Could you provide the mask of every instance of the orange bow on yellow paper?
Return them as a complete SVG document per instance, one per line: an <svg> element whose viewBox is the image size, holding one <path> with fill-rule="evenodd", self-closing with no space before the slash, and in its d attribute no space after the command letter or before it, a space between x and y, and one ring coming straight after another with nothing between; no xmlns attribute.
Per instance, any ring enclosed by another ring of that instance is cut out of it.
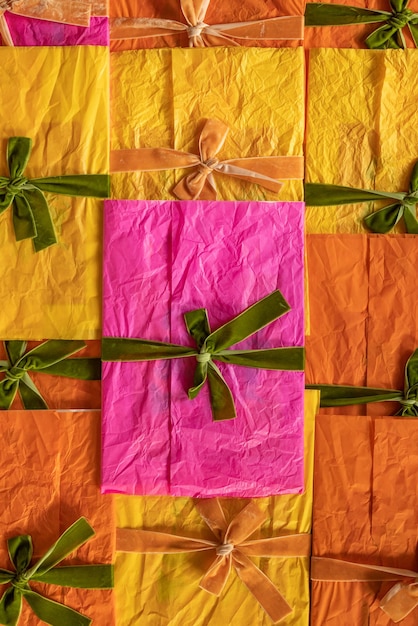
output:
<svg viewBox="0 0 418 626"><path fill-rule="evenodd" d="M215 541L185 537L153 531L130 529L117 529L116 549L121 552L160 553L166 554L194 552L212 550L215 554L215 560L201 580L200 587L210 593L219 596L224 588L232 567L272 620L277 622L293 611L280 592L248 556L261 557L306 557L310 555L311 538L310 534L299 534L246 541L267 519L266 514L262 512L253 500L228 524L218 499L203 499L196 502L196 506L200 514L216 537Z"/></svg>
<svg viewBox="0 0 418 626"><path fill-rule="evenodd" d="M228 125L218 120L210 119L205 122L199 138L199 155L172 149L155 148L124 149L111 151L110 160L110 172L155 171L196 167L196 171L184 177L173 189L173 195L182 200L215 200L217 196L215 182L213 176L215 172L235 177L261 186L276 193L280 191L282 184L278 179L303 179L303 157L293 156L257 157L220 161L215 157L221 149L229 131Z"/></svg>
<svg viewBox="0 0 418 626"><path fill-rule="evenodd" d="M162 37L182 32L187 32L190 47L202 47L214 45L224 45L240 46L239 40L271 40L275 39L296 40L303 40L304 24L304 16L290 16L243 22L210 25L204 22L210 0L180 0L180 5L186 24L170 19L144 18L115 18L111 20L110 29L110 36L112 40L154 37Z"/></svg>

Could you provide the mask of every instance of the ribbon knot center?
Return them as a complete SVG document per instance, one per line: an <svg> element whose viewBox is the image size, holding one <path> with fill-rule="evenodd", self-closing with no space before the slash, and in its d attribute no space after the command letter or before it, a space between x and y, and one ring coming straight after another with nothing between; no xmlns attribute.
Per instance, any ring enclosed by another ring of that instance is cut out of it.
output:
<svg viewBox="0 0 418 626"><path fill-rule="evenodd" d="M404 9L400 12L394 13L394 15L387 21L392 27L397 29L401 29L407 25L412 19L413 13L410 9Z"/></svg>
<svg viewBox="0 0 418 626"><path fill-rule="evenodd" d="M207 352L201 352L203 353L199 353L196 355L196 359L198 363L208 363L211 359L211 354Z"/></svg>
<svg viewBox="0 0 418 626"><path fill-rule="evenodd" d="M230 543L224 543L216 548L216 554L219 556L227 556L231 554L235 548L234 544Z"/></svg>
<svg viewBox="0 0 418 626"><path fill-rule="evenodd" d="M14 195L14 196L18 195L27 183L28 179L24 177L20 177L13 179L9 179L9 181L6 187L6 192L8 192Z"/></svg>
<svg viewBox="0 0 418 626"><path fill-rule="evenodd" d="M403 201L403 204L410 205L414 205L418 203L418 196L415 191L414 193L406 195Z"/></svg>
<svg viewBox="0 0 418 626"><path fill-rule="evenodd" d="M216 158L211 158L205 161L201 161L199 165L199 172L205 175L207 175L214 170L219 163L219 160Z"/></svg>
<svg viewBox="0 0 418 626"><path fill-rule="evenodd" d="M4 372L5 376L6 379L11 381L13 382L17 382L22 379L25 374L25 370L22 369L17 367L12 367L10 368Z"/></svg>
<svg viewBox="0 0 418 626"><path fill-rule="evenodd" d="M189 38L189 40L195 37L199 37L202 33L208 26L209 25L204 22L199 22L195 25L187 27L187 34Z"/></svg>

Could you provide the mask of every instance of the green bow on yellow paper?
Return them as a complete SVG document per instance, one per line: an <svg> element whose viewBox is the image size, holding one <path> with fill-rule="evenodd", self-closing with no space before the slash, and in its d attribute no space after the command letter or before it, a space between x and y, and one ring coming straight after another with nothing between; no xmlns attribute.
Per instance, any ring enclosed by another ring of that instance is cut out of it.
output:
<svg viewBox="0 0 418 626"><path fill-rule="evenodd" d="M194 383L187 393L190 399L194 399L207 381L209 385L213 420L232 419L236 417L235 405L229 388L214 360L226 363L256 368L274 370L304 370L304 349L300 347L279 348L255 350L228 350L231 346L244 340L279 318L291 309L278 289L253 305L215 331L211 332L206 309L199 309L184 314L187 330L197 345L197 349L188 346L138 339L104 337L102 343L102 360L107 361L147 361L194 357L197 363L194 375Z"/></svg>
<svg viewBox="0 0 418 626"><path fill-rule="evenodd" d="M13 137L8 140L7 149L7 159L10 177L0 176L0 214L12 205L13 213L13 222L16 240L32 239L35 251L39 251L57 243L55 232L48 204L44 192L73 196L105 198L109 197L109 175L69 175L43 178L29 179L23 175L28 162L32 148L32 139L24 137Z"/></svg>
<svg viewBox="0 0 418 626"><path fill-rule="evenodd" d="M315 183L305 183L305 201L308 206L331 206L374 201L386 199L395 199L397 202L388 205L370 214L363 219L367 228L375 233L386 234L403 218L407 234L418 234L418 221L416 215L416 206L418 202L418 160L412 170L408 192L384 192L352 188L343 186Z"/></svg>
<svg viewBox="0 0 418 626"><path fill-rule="evenodd" d="M320 406L325 407L348 406L353 405L387 401L395 401L400 403L401 407L395 415L399 416L418 417L418 350L417 348L408 360L405 367L405 378L404 391L380 388L360 387L336 385L325 385L319 384L307 385L307 389L315 389L321 392Z"/></svg>
<svg viewBox="0 0 418 626"><path fill-rule="evenodd" d="M365 43L371 49L392 49L406 48L406 44L402 29L407 26L410 32L416 47L418 46L418 14L407 8L409 0L389 0L391 12L342 5L318 3L306 3L305 26L326 26L355 25L363 23L384 23L366 38Z"/></svg>
<svg viewBox="0 0 418 626"><path fill-rule="evenodd" d="M25 408L34 410L49 408L39 391L29 376L29 371L40 372L53 375L86 380L101 380L101 360L97 358L81 358L71 359L67 358L87 346L83 341L73 340L49 340L25 353L27 342L23 341L4 341L8 361L0 361L0 373L4 373L4 378L0 383L0 410L6 410L10 408L18 390Z"/></svg>
<svg viewBox="0 0 418 626"><path fill-rule="evenodd" d="M21 535L8 540L8 552L15 571L0 569L0 584L12 583L10 587L5 591L0 601L0 624L7 626L14 626L18 624L24 598L38 618L44 622L53 626L89 626L91 619L68 607L42 596L30 587L30 582L47 583L67 587L90 589L108 589L113 587L113 565L85 565L56 567L63 559L94 536L95 532L86 519L82 517L69 527L39 560L30 567L33 553L32 539L30 535Z"/></svg>

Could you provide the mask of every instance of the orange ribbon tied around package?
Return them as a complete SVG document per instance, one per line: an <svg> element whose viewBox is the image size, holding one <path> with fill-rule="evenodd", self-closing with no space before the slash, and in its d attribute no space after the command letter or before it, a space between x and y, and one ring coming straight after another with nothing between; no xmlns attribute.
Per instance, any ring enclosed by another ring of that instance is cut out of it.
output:
<svg viewBox="0 0 418 626"><path fill-rule="evenodd" d="M150 37L162 37L183 32L187 33L190 47L202 47L214 45L224 45L240 46L239 40L275 40L279 39L292 40L302 40L304 33L304 16L288 16L251 21L210 25L204 22L210 0L180 0L180 5L186 24L169 19L147 18L114 18L110 24L110 38L114 40L127 39L138 39ZM213 42L210 38L215 38Z"/></svg>
<svg viewBox="0 0 418 626"><path fill-rule="evenodd" d="M248 557L308 557L310 553L311 537L309 533L246 541L268 518L259 508L253 500L228 524L219 500L215 499L203 499L196 502L196 506L200 514L215 536L214 541L186 537L153 531L130 529L117 529L116 550L124 552L153 553L167 554L211 551L215 552L215 559L200 582L200 587L209 593L219 596L224 588L232 567L272 620L276 622L293 612L292 609L272 582Z"/></svg>
<svg viewBox="0 0 418 626"><path fill-rule="evenodd" d="M389 617L393 622L398 623L407 617L418 605L418 572L402 569L379 566L367 565L330 558L318 557L312 557L311 564L311 579L315 581L336 582L379 582L396 581L396 583L380 601L379 606Z"/></svg>
<svg viewBox="0 0 418 626"><path fill-rule="evenodd" d="M90 22L92 3L87 0L45 0L41 2L38 0L0 0L0 33L4 45L13 46L14 43L5 18L6 11L25 17L80 26L88 27Z"/></svg>
<svg viewBox="0 0 418 626"><path fill-rule="evenodd" d="M286 180L303 178L303 156L280 156L244 158L219 161L216 156L223 146L229 131L228 125L218 120L210 119L205 122L199 138L199 155L172 149L155 148L124 149L111 151L110 160L110 172L159 171L173 169L196 168L194 172L184 177L173 189L173 195L182 200L215 200L217 195L213 173L218 173L235 177L261 186L276 193L280 191L282 184L279 179Z"/></svg>

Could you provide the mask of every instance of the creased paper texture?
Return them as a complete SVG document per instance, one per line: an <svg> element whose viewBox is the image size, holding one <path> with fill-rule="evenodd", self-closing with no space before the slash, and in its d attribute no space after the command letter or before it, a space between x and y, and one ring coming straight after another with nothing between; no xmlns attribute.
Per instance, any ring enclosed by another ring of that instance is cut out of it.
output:
<svg viewBox="0 0 418 626"><path fill-rule="evenodd" d="M9 12L7 12L4 19L6 20L9 31L15 46L61 46L94 45L107 46L109 43L109 29L108 18L101 16L91 17L89 27L78 26L56 22L45 21L39 19L26 17Z"/></svg>

